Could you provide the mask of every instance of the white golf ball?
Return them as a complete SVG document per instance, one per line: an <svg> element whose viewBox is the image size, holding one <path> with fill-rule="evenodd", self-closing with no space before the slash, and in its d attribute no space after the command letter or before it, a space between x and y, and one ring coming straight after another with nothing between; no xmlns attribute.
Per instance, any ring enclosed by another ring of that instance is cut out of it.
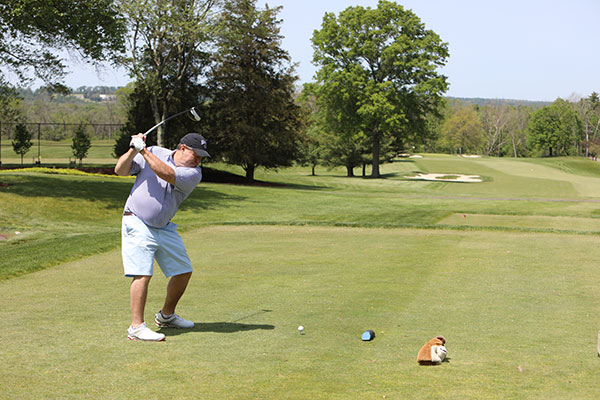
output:
<svg viewBox="0 0 600 400"><path fill-rule="evenodd" d="M299 326L298 329L298 331L302 333L304 331L304 327L303 326Z"/></svg>

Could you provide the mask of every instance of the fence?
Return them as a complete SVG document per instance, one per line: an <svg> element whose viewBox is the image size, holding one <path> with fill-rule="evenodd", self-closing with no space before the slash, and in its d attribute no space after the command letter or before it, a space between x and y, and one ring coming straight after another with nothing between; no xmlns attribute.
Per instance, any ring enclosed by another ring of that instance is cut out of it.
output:
<svg viewBox="0 0 600 400"><path fill-rule="evenodd" d="M124 124L88 123L54 123L39 122L35 123L23 123L32 135L33 146L26 158L32 157L32 164L42 164L42 158L73 162L70 140L78 127L82 126L92 139L92 147L89 152L100 158L110 157L114 142L110 141ZM12 140L17 123L0 122L0 167L4 158L21 158L12 150ZM96 141L106 141L100 144Z"/></svg>

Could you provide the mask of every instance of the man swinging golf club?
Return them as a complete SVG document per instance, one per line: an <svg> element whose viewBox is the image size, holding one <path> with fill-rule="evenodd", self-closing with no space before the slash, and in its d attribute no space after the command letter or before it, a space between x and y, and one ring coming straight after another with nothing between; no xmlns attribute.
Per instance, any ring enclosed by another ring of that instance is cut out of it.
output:
<svg viewBox="0 0 600 400"><path fill-rule="evenodd" d="M122 223L122 255L125 276L133 278L130 288L131 324L128 330L128 338L132 340L163 341L166 335L150 330L144 322L144 312L149 282L153 274L153 266L155 258L165 277L170 278L167 288L166 298L163 307L155 316L155 324L160 327L185 328L194 328L194 323L180 317L175 313L175 309L186 288L192 273L192 266L181 238L176 230L176 225L170 222L180 205L202 179L202 172L199 166L202 157L210 157L206 150L206 141L199 133L189 133L182 138L176 150L172 151L158 146L146 147L144 133L132 136L130 149L117 160L114 173L121 176L136 175L136 179L124 208Z"/></svg>

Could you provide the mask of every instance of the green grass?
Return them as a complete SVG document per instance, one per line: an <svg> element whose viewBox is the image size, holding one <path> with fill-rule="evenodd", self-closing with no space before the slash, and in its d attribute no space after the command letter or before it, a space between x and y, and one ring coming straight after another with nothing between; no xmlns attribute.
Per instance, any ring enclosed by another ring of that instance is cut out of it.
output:
<svg viewBox="0 0 600 400"><path fill-rule="evenodd" d="M595 351L598 306L597 237L589 236L502 232L466 232L364 228L217 226L203 228L183 235L197 271L179 309L181 314L193 318L197 325L192 331L162 330L168 335L165 343L135 343L125 340L128 280L121 277L120 256L117 250L62 265L0 284L5 304L3 335L3 395L7 398L133 398L163 398L160 387L169 387L170 398L228 398L295 399L318 398L433 398L596 399L600 394L597 382L598 361ZM439 367L418 367L415 355L426 340L441 333L448 339L449 362ZM158 274L151 284L147 314L160 308L166 280ZM377 332L374 342L361 342L361 333L369 328ZM298 335L297 325L305 325L305 335Z"/></svg>
<svg viewBox="0 0 600 400"><path fill-rule="evenodd" d="M448 225L466 227L491 228L503 229L503 228L523 231L528 230L533 230L553 232L574 232L600 234L600 225L597 219L591 218L585 218L554 216L498 215L469 214L454 214L439 221L439 225Z"/></svg>
<svg viewBox="0 0 600 400"><path fill-rule="evenodd" d="M72 148L72 139L68 139L59 141L41 140L38 147L38 140L35 139L32 146L23 158L23 165L32 165L37 158L39 153L42 164L68 164L70 160L74 160ZM93 140L90 148L87 157L83 160L84 164L117 161L113 159L112 154L115 141L110 139L103 140ZM15 153L12 146L11 141L3 137L0 152L2 164L14 164L21 165L21 156Z"/></svg>
<svg viewBox="0 0 600 400"><path fill-rule="evenodd" d="M592 194L600 190L597 176L569 174L560 169L543 166L542 177L523 173L533 168L540 169L536 161L510 160L488 158L469 160L447 156L427 156L417 162L398 162L384 165L385 179L346 178L338 171L320 171L318 176L309 176L306 169L294 168L275 173L259 171L257 179L286 184L279 187L247 186L203 183L184 203L175 219L183 231L216 224L345 226L352 227L410 227L446 229L526 229L548 227L521 223L519 219L484 222L473 215L556 217L582 219L588 221L580 226L577 222L553 225L549 228L579 233L598 232L594 226L600 216L600 202ZM131 186L131 179L112 177L54 175L16 171L5 171L0 174L0 182L10 186L0 187L0 234L11 235L8 240L0 242L0 249L11 257L0 257L0 280L119 246L120 215ZM480 183L415 182L402 177L413 170L425 170L429 172L453 172L482 174L489 177L489 181ZM466 213L472 216L464 221L444 223L445 218ZM600 175L595 163L586 161L592 165L587 169ZM240 169L218 165L217 167L240 173ZM69 246L70 240L77 241L78 245ZM26 246L30 246L29 251L21 251Z"/></svg>
<svg viewBox="0 0 600 400"><path fill-rule="evenodd" d="M159 388L169 386L171 398L305 398L591 399L598 398L596 342L600 304L597 269L600 208L600 166L592 161L571 158L549 159L472 159L428 154L421 159L403 160L382 166L383 179L345 178L343 170L317 169L317 176L310 176L308 167L258 172L256 178L284 186L248 186L202 183L186 201L175 218L195 266L195 275L178 311L198 324L193 331L166 330L166 343L131 343L124 338L129 317L128 280L122 277L119 247L121 211L133 180L123 178L13 171L0 172L0 233L10 237L0 241L0 285L5 313L2 335L3 389L0 398L164 398ZM439 367L419 367L414 359L423 342L438 334L446 336L450 360ZM416 172L482 175L484 183L467 183L415 181L403 177ZM151 285L146 316L150 317L161 305L166 281L158 272ZM370 328L378 335L373 342L363 343L359 335ZM218 165L222 169L241 174L240 168ZM304 325L306 334L298 335L297 326Z"/></svg>

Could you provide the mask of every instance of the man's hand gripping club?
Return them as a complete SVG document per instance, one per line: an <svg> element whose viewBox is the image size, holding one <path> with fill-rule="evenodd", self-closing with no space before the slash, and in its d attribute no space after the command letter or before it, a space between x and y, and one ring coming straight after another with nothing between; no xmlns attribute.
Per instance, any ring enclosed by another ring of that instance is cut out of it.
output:
<svg viewBox="0 0 600 400"><path fill-rule="evenodd" d="M134 148L139 152L146 148L145 137L146 136L142 134L138 134L138 135L133 136L130 142L130 148Z"/></svg>

